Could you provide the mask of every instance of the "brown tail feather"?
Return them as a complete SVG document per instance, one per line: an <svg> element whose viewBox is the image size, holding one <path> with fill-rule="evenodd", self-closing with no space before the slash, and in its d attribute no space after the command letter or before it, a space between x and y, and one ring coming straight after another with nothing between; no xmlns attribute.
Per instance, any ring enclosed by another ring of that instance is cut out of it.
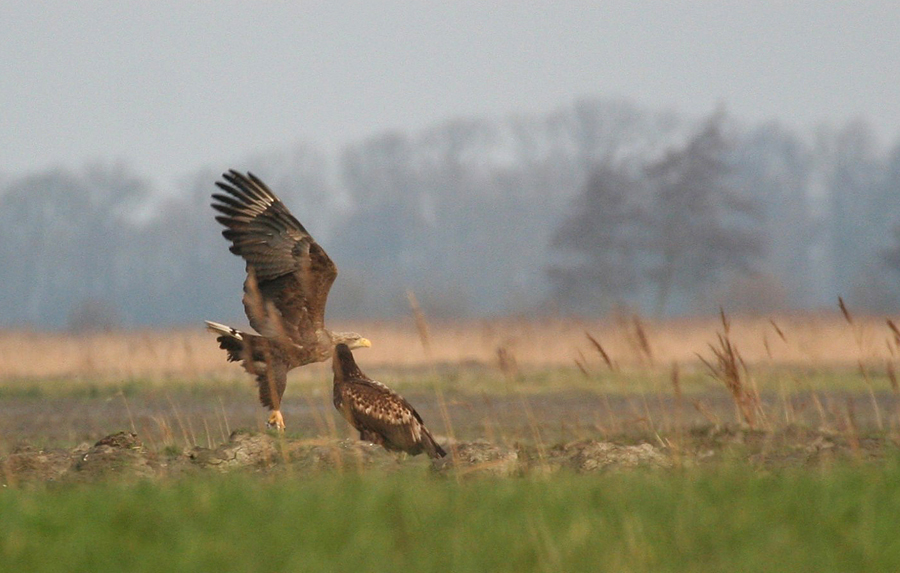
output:
<svg viewBox="0 0 900 573"><path fill-rule="evenodd" d="M220 347L227 352L228 362L240 362L245 370L256 378L260 401L263 406L272 409L279 409L282 397L285 390L287 368L277 345L265 338L240 331L223 324L206 321L208 330L218 335L216 339Z"/></svg>
<svg viewBox="0 0 900 573"><path fill-rule="evenodd" d="M272 342L260 336L246 333L227 326L207 321L208 330L218 335L216 339L221 349L226 350L228 354L228 361L234 362L243 361L250 362L267 360L266 352L272 350ZM251 364L243 364L248 371L254 373Z"/></svg>
<svg viewBox="0 0 900 573"><path fill-rule="evenodd" d="M246 334L238 330L223 324L209 321L206 321L207 329L211 332L218 335L216 339L221 349L226 350L228 354L228 361L233 362L240 361L246 357L243 354L245 346Z"/></svg>
<svg viewBox="0 0 900 573"><path fill-rule="evenodd" d="M243 341L227 336L223 335L216 338L220 348L227 351L227 360L230 362L236 362L242 360L244 345Z"/></svg>
<svg viewBox="0 0 900 573"><path fill-rule="evenodd" d="M446 451L436 442L430 432L422 425L423 437L423 445L427 455L431 458L441 458L447 455Z"/></svg>

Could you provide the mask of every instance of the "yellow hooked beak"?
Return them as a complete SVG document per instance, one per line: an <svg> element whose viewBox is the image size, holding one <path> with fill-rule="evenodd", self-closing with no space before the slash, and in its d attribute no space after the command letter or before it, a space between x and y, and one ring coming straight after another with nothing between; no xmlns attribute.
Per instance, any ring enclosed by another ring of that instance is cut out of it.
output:
<svg viewBox="0 0 900 573"><path fill-rule="evenodd" d="M366 338L361 338L353 345L357 348L367 348L372 346L371 341Z"/></svg>

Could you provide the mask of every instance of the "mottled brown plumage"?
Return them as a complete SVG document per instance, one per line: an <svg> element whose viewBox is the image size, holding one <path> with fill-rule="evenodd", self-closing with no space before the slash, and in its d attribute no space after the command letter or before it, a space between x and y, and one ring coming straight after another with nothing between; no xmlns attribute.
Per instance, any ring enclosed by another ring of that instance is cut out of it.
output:
<svg viewBox="0 0 900 573"><path fill-rule="evenodd" d="M360 434L361 439L381 445L391 451L402 451L414 455L424 452L432 458L444 457L446 453L436 442L417 412L404 398L383 384L367 377L358 367L349 347L344 344L338 344L335 349L333 360L334 381L333 394L334 405L342 415Z"/></svg>
<svg viewBox="0 0 900 573"><path fill-rule="evenodd" d="M207 321L208 329L216 334L220 347L228 352L228 361L239 361L247 371L256 377L261 403L272 411L270 425L284 429L280 407L286 384L287 371L297 367L329 359L335 344L343 342L353 347L370 347L369 341L355 333L333 333L325 328L324 321L328 293L337 275L337 268L323 249L262 181L248 172L246 176L231 169L217 185L224 193L214 193L212 207L220 213L215 219L227 228L221 234L232 243L229 251L245 259L247 275L244 285L243 305L250 324L260 335L249 334L221 324Z"/></svg>

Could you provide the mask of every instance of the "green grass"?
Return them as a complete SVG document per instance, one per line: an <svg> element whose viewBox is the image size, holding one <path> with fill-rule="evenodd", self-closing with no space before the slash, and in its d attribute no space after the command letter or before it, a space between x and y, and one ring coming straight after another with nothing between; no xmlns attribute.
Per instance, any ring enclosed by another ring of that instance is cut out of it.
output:
<svg viewBox="0 0 900 573"><path fill-rule="evenodd" d="M469 395L519 393L537 395L562 391L584 391L612 395L673 394L671 372L668 368L634 369L612 372L605 368L594 368L586 375L574 367L525 370L515 379L508 379L495 369L477 366L459 367L442 366L435 369L375 369L369 374L400 392L430 391L435 389ZM253 383L248 375L225 380L205 376L192 379L177 377L163 379L123 378L112 379L85 377L59 378L16 378L0 380L0 398L106 398L123 394L127 397L162 391L199 395L214 391L218 393L252 393ZM891 392L891 384L882 365L867 366L868 379L856 368L804 368L781 365L751 365L750 372L760 391L787 395L811 391L867 392L870 385L877 392ZM706 369L695 365L691 368L681 367L679 377L681 391L687 395L696 395L713 391L724 391L722 383L711 377ZM289 386L293 395L317 395L324 391L330 393L331 373L313 375L307 372L290 377Z"/></svg>
<svg viewBox="0 0 900 573"><path fill-rule="evenodd" d="M561 474L543 478L457 481L429 476L418 469L395 474L325 475L311 479L245 475L129 485L113 484L0 491L0 571L268 571L792 571L900 571L900 539L897 535L897 509L900 505L900 460L878 464L849 464L828 469L759 473L742 464L710 471L630 472L587 476Z"/></svg>
<svg viewBox="0 0 900 573"><path fill-rule="evenodd" d="M203 378L189 379L175 378L163 380L155 380L139 378L110 380L79 377L77 378L20 378L0 380L0 400L8 398L35 399L53 398L80 399L107 398L121 396L130 397L162 392L181 393L189 395L204 395L214 392L221 394L226 393L245 393L253 389L251 379L238 379L220 380L212 378Z"/></svg>
<svg viewBox="0 0 900 573"><path fill-rule="evenodd" d="M401 392L440 390L465 394L504 394L512 392L537 395L562 391L584 391L614 395L671 394L673 390L670 369L639 369L611 372L605 369L593 370L586 376L576 368L550 368L524 372L515 380L508 379L496 370L479 367L459 368L399 370L374 370L370 375ZM0 398L103 398L122 394L129 397L162 390L192 394L202 394L211 391L236 393L252 391L253 384L249 376L225 380L208 377L158 379L93 379L88 377L66 378L24 378L0 380ZM882 367L872 367L867 370L868 380L856 369L814 369L785 366L762 366L751 366L750 372L760 391L791 394L809 391L832 391L867 392L869 383L876 392L891 392L891 384ZM724 389L722 383L712 378L704 368L682 368L679 375L681 390L689 396ZM330 392L330 373L315 377L305 376L293 377L288 381L291 392L298 395Z"/></svg>

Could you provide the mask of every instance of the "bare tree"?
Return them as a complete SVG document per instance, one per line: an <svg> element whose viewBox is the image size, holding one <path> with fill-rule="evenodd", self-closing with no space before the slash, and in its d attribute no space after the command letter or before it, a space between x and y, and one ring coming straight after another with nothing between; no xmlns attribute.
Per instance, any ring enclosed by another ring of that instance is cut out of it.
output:
<svg viewBox="0 0 900 573"><path fill-rule="evenodd" d="M763 250L758 224L758 206L742 194L730 179L730 169L727 161L728 141L724 133L724 113L717 111L709 117L683 147L672 150L661 160L649 166L646 171L654 190L652 250L657 261L648 275L656 286L656 313L663 314L674 290L681 289L685 292L706 291L726 270L747 271Z"/></svg>
<svg viewBox="0 0 900 573"><path fill-rule="evenodd" d="M754 198L765 212L761 222L761 231L765 239L766 253L759 263L761 275L736 277L733 283L726 286L726 291L748 302L747 291L754 291L753 299L760 302L767 300L771 303L815 306L820 300L831 300L833 291L825 289L825 281L817 278L817 263L815 259L816 223L815 203L807 192L812 186L815 165L811 146L794 132L772 121L741 135L731 154L733 173L741 182L741 188ZM762 297L760 291L768 291L768 295ZM780 293L784 297L771 295ZM754 303L749 306L761 307Z"/></svg>
<svg viewBox="0 0 900 573"><path fill-rule="evenodd" d="M556 229L551 245L560 255L555 263L547 269L556 300L563 306L582 311L608 310L611 305L633 301L640 279L639 252L645 242L646 216L637 198L643 190L641 183L620 168L604 165L593 171L569 214Z"/></svg>
<svg viewBox="0 0 900 573"><path fill-rule="evenodd" d="M0 265L4 270L4 287L0 297L6 304L3 319L8 324L29 322L59 326L71 309L85 299L113 300L123 292L127 274L124 270L126 258L118 256L133 222L129 218L148 197L148 187L127 168L121 165L91 167L84 173L74 173L60 169L50 170L14 180L5 190L0 201Z"/></svg>
<svg viewBox="0 0 900 573"><path fill-rule="evenodd" d="M880 249L881 262L889 269L897 272L893 277L884 277L886 284L891 286L895 296L892 302L895 304L900 298L900 286L895 279L900 272L900 210L896 198L900 193L900 145L896 145L888 161L885 177L880 190L881 195L875 205L881 208L884 216L893 222L891 237L884 241L887 247Z"/></svg>

